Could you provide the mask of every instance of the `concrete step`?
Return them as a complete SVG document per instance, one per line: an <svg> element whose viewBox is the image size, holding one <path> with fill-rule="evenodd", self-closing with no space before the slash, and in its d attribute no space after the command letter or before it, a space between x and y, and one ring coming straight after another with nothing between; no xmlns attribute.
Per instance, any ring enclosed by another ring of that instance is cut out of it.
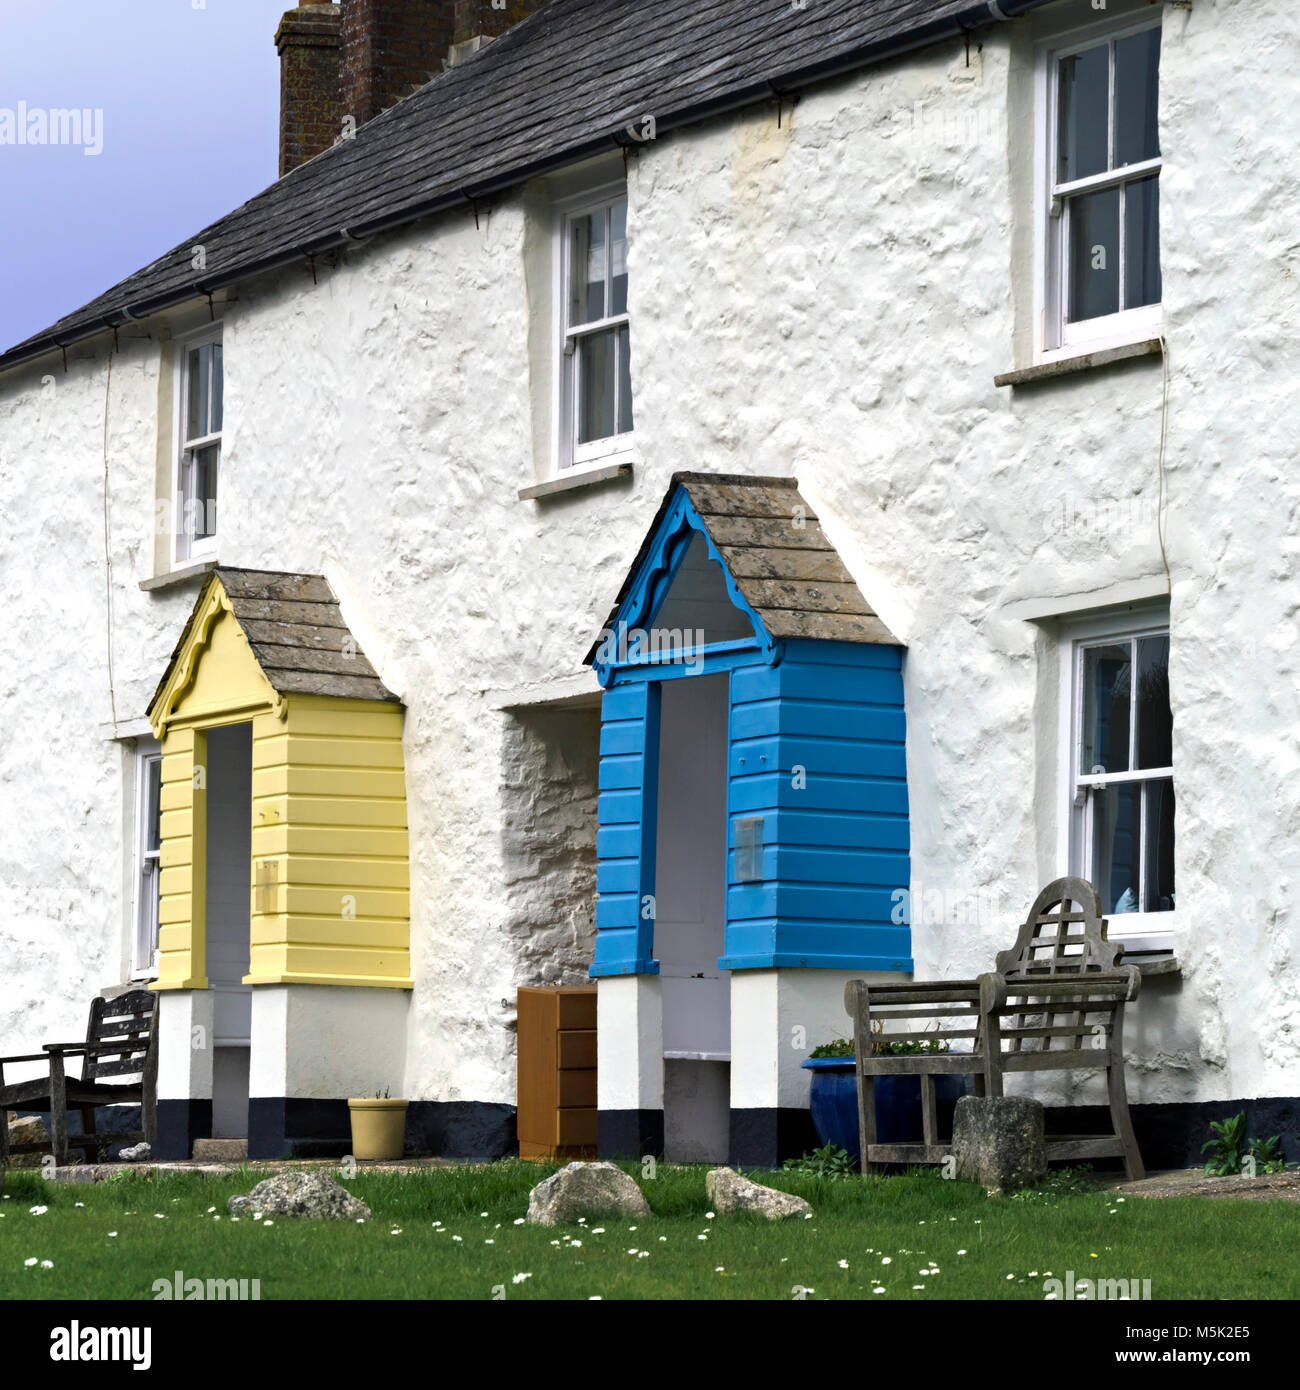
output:
<svg viewBox="0 0 1300 1390"><path fill-rule="evenodd" d="M195 1161L208 1163L237 1162L247 1159L247 1139L224 1139L202 1138L194 1140L192 1157Z"/></svg>

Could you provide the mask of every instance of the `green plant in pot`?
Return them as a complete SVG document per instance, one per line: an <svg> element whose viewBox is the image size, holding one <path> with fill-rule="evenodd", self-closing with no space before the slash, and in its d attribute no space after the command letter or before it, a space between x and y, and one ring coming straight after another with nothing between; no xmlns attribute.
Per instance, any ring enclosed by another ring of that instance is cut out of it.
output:
<svg viewBox="0 0 1300 1390"><path fill-rule="evenodd" d="M856 1164L861 1159L858 1123L858 1094L854 1045L851 1039L841 1038L816 1046L802 1065L812 1072L810 1088L810 1114L822 1146L831 1145L846 1150ZM876 1108L878 1139L882 1144L914 1141L921 1133L920 1077L899 1075L876 1078ZM939 1054L949 1051L948 1041L938 1038L892 1040L878 1020L873 1026L873 1055L916 1055ZM935 1085L941 1124L951 1124L951 1112L967 1084L962 1076L936 1076Z"/></svg>

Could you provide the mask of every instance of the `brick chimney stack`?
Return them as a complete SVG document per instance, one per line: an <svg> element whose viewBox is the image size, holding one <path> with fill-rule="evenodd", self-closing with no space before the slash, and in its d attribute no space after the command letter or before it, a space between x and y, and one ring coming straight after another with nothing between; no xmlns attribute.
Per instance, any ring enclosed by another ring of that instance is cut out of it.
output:
<svg viewBox="0 0 1300 1390"><path fill-rule="evenodd" d="M281 62L279 172L281 177L332 145L340 130L339 83L341 40L341 13L339 5L303 0L298 7L284 14L274 39Z"/></svg>
<svg viewBox="0 0 1300 1390"><path fill-rule="evenodd" d="M454 0L342 0L341 112L352 116L359 127L441 72L453 40Z"/></svg>
<svg viewBox="0 0 1300 1390"><path fill-rule="evenodd" d="M281 59L280 176L329 147L338 138L348 117L359 127L441 73L450 64L461 61L541 7L546 0L341 0L337 3L305 0L284 15L275 39Z"/></svg>

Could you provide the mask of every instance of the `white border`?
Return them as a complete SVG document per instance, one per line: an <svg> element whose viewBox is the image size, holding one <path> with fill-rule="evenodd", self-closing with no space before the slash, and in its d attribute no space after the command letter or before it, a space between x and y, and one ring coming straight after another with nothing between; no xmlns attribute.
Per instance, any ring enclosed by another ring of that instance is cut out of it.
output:
<svg viewBox="0 0 1300 1390"><path fill-rule="evenodd" d="M1078 644L1108 637L1120 638L1168 633L1173 640L1168 603L1137 604L1127 611L1073 620L1063 618L1057 633L1059 670L1057 836L1057 858L1062 876L1082 874L1083 856L1077 817L1074 813L1075 769L1078 741L1078 716L1081 705L1082 683L1081 663L1077 659ZM1166 913L1108 914L1110 940L1122 941L1128 950L1172 950L1179 927L1177 910ZM1175 852L1179 840L1175 826Z"/></svg>
<svg viewBox="0 0 1300 1390"><path fill-rule="evenodd" d="M188 354L194 348L208 342L223 343L223 323L219 320L174 339L172 462L171 467L171 534L170 543L171 565L173 570L201 561L216 559L220 531L191 544L182 545L185 536L181 526L184 514L182 463L185 441L188 368ZM225 393L224 388L224 349L223 345L223 430L215 436L218 445L217 486L220 495L224 432Z"/></svg>
<svg viewBox="0 0 1300 1390"><path fill-rule="evenodd" d="M1061 56L1153 28L1163 28L1163 14L1154 17L1129 14L1078 27L1040 39L1036 46L1034 69L1034 293L1033 340L1034 363L1045 364L1083 354L1131 345L1162 336L1163 306L1157 303L1069 326L1064 323L1063 294L1062 234L1051 225L1050 210L1058 93L1051 78L1056 60Z"/></svg>
<svg viewBox="0 0 1300 1390"><path fill-rule="evenodd" d="M574 442L575 400L576 387L565 350L567 332L566 287L570 277L568 223L573 217L608 206L611 202L628 197L625 179L615 179L583 189L580 193L555 200L552 205L552 370L551 478L564 480L594 470L634 461L634 430L583 446L581 456Z"/></svg>
<svg viewBox="0 0 1300 1390"><path fill-rule="evenodd" d="M143 877L144 849L147 838L146 820L148 801L146 790L145 768L148 761L155 759L161 764L162 748L155 739L142 737L137 739L133 760L135 789L134 838L132 861L133 883L131 897L130 936L130 979L135 980L155 979L157 974L157 942L155 938L153 958L146 963L141 963L139 955L140 940L141 888ZM159 857L159 887L162 868ZM160 768L160 799L161 795L161 772Z"/></svg>

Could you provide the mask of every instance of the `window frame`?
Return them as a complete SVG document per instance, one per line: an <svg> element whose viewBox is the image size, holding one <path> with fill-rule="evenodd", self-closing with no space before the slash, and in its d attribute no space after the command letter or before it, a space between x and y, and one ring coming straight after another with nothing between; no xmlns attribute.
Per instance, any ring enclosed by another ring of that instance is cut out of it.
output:
<svg viewBox="0 0 1300 1390"><path fill-rule="evenodd" d="M131 919L130 976L132 980L149 980L157 977L158 938L160 922L161 832L158 851L149 849L149 812L148 780L150 767L157 764L159 772L159 817L161 821L161 767L163 755L159 743L150 737L137 740L134 759L135 783L135 804L133 822L133 890ZM144 950L147 936L150 949Z"/></svg>
<svg viewBox="0 0 1300 1390"><path fill-rule="evenodd" d="M577 442L577 424L579 415L577 353L569 347L571 341L616 327L627 327L631 331L630 302L628 311L571 328L568 322L568 307L573 275L571 225L576 219L629 200L624 180L613 180L553 203L553 237L554 247L553 310L554 370L552 452L554 477L569 478L590 471L633 461L635 429L605 437L583 445Z"/></svg>
<svg viewBox="0 0 1300 1390"><path fill-rule="evenodd" d="M1093 880L1090 854L1093 797L1086 795L1085 787L1128 781L1154 781L1169 778L1175 785L1175 855L1177 844L1176 760L1168 767L1096 776L1083 774L1079 761L1082 749L1085 651L1090 647L1145 637L1172 635L1168 604L1156 604L1075 621L1060 631L1060 730L1058 856L1062 874ZM1178 908L1166 912L1108 913L1110 939L1123 942L1128 950L1172 951L1178 927Z"/></svg>
<svg viewBox="0 0 1300 1390"><path fill-rule="evenodd" d="M1035 361L1045 363L1160 337L1163 321L1162 301L1071 324L1065 319L1068 296L1068 209L1063 205L1053 212L1061 197L1125 185L1153 176L1160 182L1164 155L1060 185L1056 184L1060 86L1057 76L1060 60L1148 30L1163 29L1163 17L1158 11L1154 16L1130 14L1051 35L1037 42L1035 62L1035 235L1034 307ZM1119 219L1119 277L1122 294L1124 279L1124 216ZM1113 73L1110 88L1110 145L1114 144L1114 86Z"/></svg>
<svg viewBox="0 0 1300 1390"><path fill-rule="evenodd" d="M218 545L218 530L214 529L211 535L199 538L190 537L186 523L188 475L190 470L187 458L199 449L216 446L215 469L219 496L224 430L224 350L222 354L223 399L223 429L192 439L187 438L189 378L189 354L195 349L210 344L221 346L223 342L223 323L217 322L175 340L173 461L172 482L172 511L173 517L171 545L173 568L216 558Z"/></svg>

